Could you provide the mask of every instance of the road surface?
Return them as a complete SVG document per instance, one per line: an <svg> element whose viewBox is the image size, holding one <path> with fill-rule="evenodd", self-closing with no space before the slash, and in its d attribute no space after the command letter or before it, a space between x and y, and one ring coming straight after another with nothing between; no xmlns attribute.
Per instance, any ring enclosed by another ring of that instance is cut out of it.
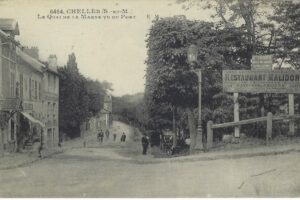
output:
<svg viewBox="0 0 300 200"><path fill-rule="evenodd" d="M132 128L117 121L114 125L120 131L124 130L129 138L125 144L108 140L106 144L100 145L96 143L84 148L76 148L40 161L28 166L6 170L0 170L0 197L7 197L300 197L300 158L299 153L293 153L281 155L265 156L247 158L206 161L187 161L169 162L168 158L160 162L150 162L156 159L148 155L143 158L138 141L133 141ZM148 162L142 163L143 159Z"/></svg>

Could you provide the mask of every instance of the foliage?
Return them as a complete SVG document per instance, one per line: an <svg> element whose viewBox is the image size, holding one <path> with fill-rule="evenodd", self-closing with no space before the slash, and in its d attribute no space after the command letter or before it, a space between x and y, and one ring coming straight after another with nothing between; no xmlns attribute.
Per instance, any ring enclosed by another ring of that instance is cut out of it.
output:
<svg viewBox="0 0 300 200"><path fill-rule="evenodd" d="M219 119L217 105L213 103L219 96L218 95L222 89L222 70L227 67L226 60L236 56L234 51L229 48L236 49L236 46L241 45L240 40L241 34L236 30L236 37L232 37L228 32L219 29L211 23L199 21L192 21L180 16L156 19L153 23L147 41L148 53L146 77L145 101L149 118L148 123L149 128L156 130L160 130L163 128L171 128L171 108L176 107L180 109L179 116L176 116L178 128L185 130L189 124L189 131L195 131L195 122L187 124L186 120L190 120L195 121L194 113L198 103L198 79L194 70L199 68L203 69L202 80L202 118L204 123L213 116ZM198 49L197 61L194 66L187 62L187 50L191 44L197 45ZM220 99L218 101L222 102L224 100ZM187 111L191 115L186 115ZM226 116L230 112L225 112ZM227 56L225 60L224 54ZM189 118L186 116L193 116Z"/></svg>
<svg viewBox="0 0 300 200"><path fill-rule="evenodd" d="M103 86L97 79L96 81L89 79L85 78L79 71L77 65L76 58L74 53L69 55L69 59L66 66L58 69L58 72L60 76L59 99L59 108L60 116L59 114L60 128L61 131L67 133L70 138L79 136L80 132L80 124L88 120L89 118L98 114L103 106L103 99L106 92L107 86ZM106 83L108 86L109 84L107 81Z"/></svg>
<svg viewBox="0 0 300 200"><path fill-rule="evenodd" d="M160 124L162 120L171 119L163 115L165 112L162 108L170 106L195 109L197 105L197 78L192 70L201 66L203 70L202 97L202 113L203 121L212 120L217 123L233 120L233 103L231 95L222 92L222 83L221 70L226 69L250 69L253 54L274 54L274 61L279 63L279 67L283 62L289 64L295 68L299 68L299 38L300 9L299 2L293 1L287 1L237 0L194 0L190 1L180 0L184 8L188 9L192 6L202 6L215 11L212 17L216 23L201 22L188 20L181 16L169 18L158 18L154 20L147 39L148 54L146 76L145 102L150 121ZM279 114L280 106L286 103L287 95L273 94L240 94L239 98L241 115L241 119L245 119L265 115L267 110ZM186 62L186 56L187 49L192 43L196 44L199 50L197 64L193 67ZM180 123L184 121L187 117L180 116ZM184 111L181 115L185 115Z"/></svg>
<svg viewBox="0 0 300 200"><path fill-rule="evenodd" d="M128 123L134 124L137 126L141 127L144 123L145 113L143 112L144 105L143 107L144 99L143 101L144 94L142 93L138 93L136 94L130 95L126 95L119 97L114 97L112 98L113 106L113 111L112 109L113 114L117 116L122 121Z"/></svg>

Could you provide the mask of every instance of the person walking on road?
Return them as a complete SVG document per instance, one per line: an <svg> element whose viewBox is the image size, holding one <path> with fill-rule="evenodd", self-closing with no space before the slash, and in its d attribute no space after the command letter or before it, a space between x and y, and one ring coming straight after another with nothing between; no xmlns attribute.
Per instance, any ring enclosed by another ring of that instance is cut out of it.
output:
<svg viewBox="0 0 300 200"><path fill-rule="evenodd" d="M109 139L109 137L110 133L108 129L107 128L105 134L107 139Z"/></svg>
<svg viewBox="0 0 300 200"><path fill-rule="evenodd" d="M143 136L141 140L143 149L143 153L141 154L146 155L147 154L147 150L149 145L149 141L147 136Z"/></svg>
<svg viewBox="0 0 300 200"><path fill-rule="evenodd" d="M98 141L102 143L103 141L104 134L103 133L102 129L101 129L97 136Z"/></svg>
<svg viewBox="0 0 300 200"><path fill-rule="evenodd" d="M115 132L113 135L113 141L116 141L117 134Z"/></svg>
<svg viewBox="0 0 300 200"><path fill-rule="evenodd" d="M126 138L126 135L123 131L121 138L121 142L125 142Z"/></svg>

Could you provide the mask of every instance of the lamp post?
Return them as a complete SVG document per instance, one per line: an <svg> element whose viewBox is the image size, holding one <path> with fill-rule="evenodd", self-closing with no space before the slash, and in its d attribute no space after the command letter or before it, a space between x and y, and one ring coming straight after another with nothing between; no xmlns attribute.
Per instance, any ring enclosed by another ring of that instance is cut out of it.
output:
<svg viewBox="0 0 300 200"><path fill-rule="evenodd" d="M199 92L198 101L198 117L197 130L197 134L195 138L195 145L194 149L201 150L203 149L202 132L202 123L201 108L202 84L202 72L200 67L199 69L195 70L196 73L198 77L198 90L199 88L198 94ZM189 46L188 53L188 62L192 65L197 63L197 61L198 49L196 45L193 44Z"/></svg>

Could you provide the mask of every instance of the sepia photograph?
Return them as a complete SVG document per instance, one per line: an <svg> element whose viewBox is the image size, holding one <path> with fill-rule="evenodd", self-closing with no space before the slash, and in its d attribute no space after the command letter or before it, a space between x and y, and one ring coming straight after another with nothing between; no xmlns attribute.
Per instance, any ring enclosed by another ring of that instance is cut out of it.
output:
<svg viewBox="0 0 300 200"><path fill-rule="evenodd" d="M300 198L300 0L47 0L0 0L0 198L246 198Z"/></svg>

